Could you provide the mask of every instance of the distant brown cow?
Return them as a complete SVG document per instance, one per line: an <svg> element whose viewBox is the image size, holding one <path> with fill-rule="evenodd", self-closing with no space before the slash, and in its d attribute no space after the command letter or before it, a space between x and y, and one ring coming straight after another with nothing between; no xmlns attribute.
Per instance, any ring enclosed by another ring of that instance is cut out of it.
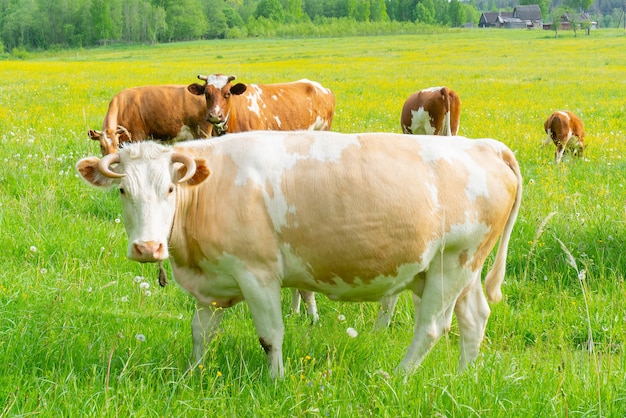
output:
<svg viewBox="0 0 626 418"><path fill-rule="evenodd" d="M442 135L444 136L453 135L457 135L460 122L460 110L461 104L459 96L453 91L445 87L431 87L412 94L404 103L401 115L401 125L403 133L412 134Z"/></svg>
<svg viewBox="0 0 626 418"><path fill-rule="evenodd" d="M88 134L91 139L100 141L101 151L103 155L116 152L122 142L141 141L146 139L171 140L185 140L209 137L211 125L205 120L205 113L206 105L203 99L188 92L186 85L154 85L125 89L116 94L110 102L101 131L90 130Z"/></svg>
<svg viewBox="0 0 626 418"><path fill-rule="evenodd" d="M580 118L570 111L556 111L544 122L544 129L548 136L542 145L545 146L552 142L556 145L555 158L555 164L560 162L566 149L572 150L572 154L582 158L584 147L584 138L585 134L583 124Z"/></svg>
<svg viewBox="0 0 626 418"><path fill-rule="evenodd" d="M206 120L213 124L215 135L255 130L330 130L335 106L335 99L332 91L318 83L304 79L295 82L272 84L231 84L236 77L232 75L214 74L209 76L198 75L198 78L205 81L204 85L195 83L188 86L188 90L192 93L206 98Z"/></svg>

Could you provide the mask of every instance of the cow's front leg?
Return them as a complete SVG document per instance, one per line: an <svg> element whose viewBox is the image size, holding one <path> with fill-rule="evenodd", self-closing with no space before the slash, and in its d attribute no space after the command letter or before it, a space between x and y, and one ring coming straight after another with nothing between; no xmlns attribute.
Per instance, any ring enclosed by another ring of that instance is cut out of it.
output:
<svg viewBox="0 0 626 418"><path fill-rule="evenodd" d="M193 345L191 362L193 368L201 363L207 346L213 338L222 318L224 309L223 308L197 303L195 312L192 321L192 333Z"/></svg>
<svg viewBox="0 0 626 418"><path fill-rule="evenodd" d="M248 305L256 328L260 343L266 353L270 368L270 373L273 378L284 376L284 369L282 355L282 346L284 335L284 328L282 316L281 301L281 289L278 283L268 283L271 279L263 278L265 279L252 278L252 273L244 280L240 281L240 285L246 301Z"/></svg>

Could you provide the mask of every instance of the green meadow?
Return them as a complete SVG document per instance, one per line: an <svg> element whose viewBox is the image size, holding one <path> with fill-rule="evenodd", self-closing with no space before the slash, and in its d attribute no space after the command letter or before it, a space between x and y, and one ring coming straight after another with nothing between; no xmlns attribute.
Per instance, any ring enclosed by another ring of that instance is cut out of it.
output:
<svg viewBox="0 0 626 418"><path fill-rule="evenodd" d="M147 46L121 46L34 55L20 61L0 61L0 399L0 416L86 417L248 417L253 416L342 417L365 416L388 417L621 417L626 415L626 254L626 99L626 32L600 29L587 36L561 31L558 38L548 31L454 30L428 34L337 38L221 40ZM87 128L100 129L110 99L121 89L139 85L195 82L197 74L232 73L243 83L265 83L312 79L332 89L337 99L333 130L344 132L379 131L400 132L400 109L408 95L422 88L445 85L458 92L462 101L460 136L497 138L515 151L524 175L524 198L510 246L503 301L494 305L478 360L464 373L457 375L458 337L456 326L438 342L416 373L406 379L393 373L411 341L413 324L411 296L403 294L389 330L373 331L378 304L330 302L324 295L317 296L321 322L311 327L308 317L289 314L290 293L284 289L285 339L285 379L272 381L245 302L229 309L198 373L186 372L191 345L190 321L195 302L172 281L165 289L158 286L156 265L135 263L125 258L127 242L117 193L96 191L78 179L73 165L82 157L99 154L99 145L87 138ZM570 109L582 118L587 133L584 159L570 158L555 166L553 144L543 147L545 118L557 109ZM355 339L346 334L348 326L359 331Z"/></svg>

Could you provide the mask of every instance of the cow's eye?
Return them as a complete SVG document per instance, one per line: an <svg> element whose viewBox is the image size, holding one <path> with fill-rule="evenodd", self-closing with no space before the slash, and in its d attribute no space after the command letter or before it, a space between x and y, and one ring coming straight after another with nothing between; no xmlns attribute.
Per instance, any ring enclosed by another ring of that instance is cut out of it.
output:
<svg viewBox="0 0 626 418"><path fill-rule="evenodd" d="M121 195L125 195L125 189L121 187L119 188L120 194Z"/></svg>
<svg viewBox="0 0 626 418"><path fill-rule="evenodd" d="M168 193L171 194L174 192L174 187L172 184L169 188Z"/></svg>

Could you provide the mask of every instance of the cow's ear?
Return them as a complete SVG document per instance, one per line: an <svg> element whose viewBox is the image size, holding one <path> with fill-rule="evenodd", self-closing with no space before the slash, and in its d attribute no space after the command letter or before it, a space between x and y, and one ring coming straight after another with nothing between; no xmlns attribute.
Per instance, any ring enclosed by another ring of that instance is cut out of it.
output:
<svg viewBox="0 0 626 418"><path fill-rule="evenodd" d="M193 84L188 85L187 90L191 93L195 95L204 95L205 93L205 86L197 83L193 83Z"/></svg>
<svg viewBox="0 0 626 418"><path fill-rule="evenodd" d="M101 134L103 133L99 132L101 131L91 130L92 129L88 130L88 135L90 139L95 140L100 140Z"/></svg>
<svg viewBox="0 0 626 418"><path fill-rule="evenodd" d="M187 184L193 186L197 185L201 183L207 179L211 173L210 169L208 168L204 159L200 158L195 158L196 166L196 170L193 176L188 180L187 179ZM181 165L177 172L178 179L183 178L187 171L187 167L185 165Z"/></svg>
<svg viewBox="0 0 626 418"><path fill-rule="evenodd" d="M234 95L239 95L243 94L246 90L247 88L245 84L241 83L236 83L238 84L233 85L230 90L230 93Z"/></svg>
<svg viewBox="0 0 626 418"><path fill-rule="evenodd" d="M103 176L100 172L98 166L100 159L96 157L87 157L78 161L76 168L79 174L83 180L92 186L98 188L109 188L115 183L115 179Z"/></svg>

